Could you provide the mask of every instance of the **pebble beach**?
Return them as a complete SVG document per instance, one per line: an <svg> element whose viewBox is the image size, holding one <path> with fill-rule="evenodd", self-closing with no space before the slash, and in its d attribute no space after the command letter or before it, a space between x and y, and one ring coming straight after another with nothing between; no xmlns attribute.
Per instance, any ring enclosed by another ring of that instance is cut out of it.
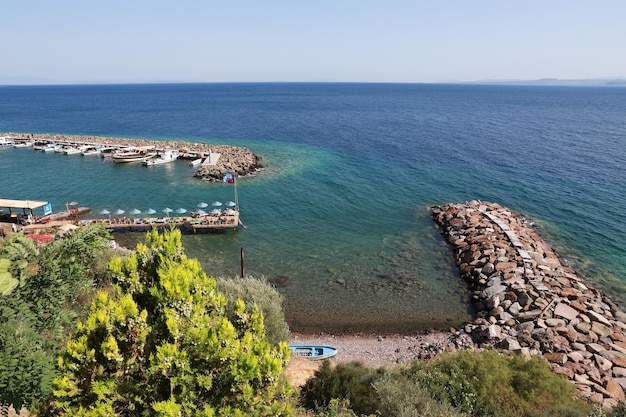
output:
<svg viewBox="0 0 626 417"><path fill-rule="evenodd" d="M457 329L412 335L313 335L293 334L291 343L331 345L340 349L335 361L341 363L357 360L374 367L404 365L416 360L434 359L444 351L495 349L529 357L538 355L544 357L556 373L564 375L576 386L579 395L606 408L612 408L625 399L626 381L626 312L587 280L562 262L549 246L532 228L520 214L494 203L472 201L463 203L432 207L433 220L440 226L444 237L454 250L454 258L460 270L460 278L466 281L472 294L472 301L476 314L474 320Z"/></svg>

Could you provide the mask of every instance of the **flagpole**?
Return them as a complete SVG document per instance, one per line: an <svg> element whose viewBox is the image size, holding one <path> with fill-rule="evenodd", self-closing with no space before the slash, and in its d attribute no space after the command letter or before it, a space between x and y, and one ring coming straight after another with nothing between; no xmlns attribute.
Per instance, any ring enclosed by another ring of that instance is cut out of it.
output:
<svg viewBox="0 0 626 417"><path fill-rule="evenodd" d="M238 211L240 211L239 207L237 189L237 182L236 177L237 177L236 173L233 173L233 179L234 191L235 207L236 207Z"/></svg>

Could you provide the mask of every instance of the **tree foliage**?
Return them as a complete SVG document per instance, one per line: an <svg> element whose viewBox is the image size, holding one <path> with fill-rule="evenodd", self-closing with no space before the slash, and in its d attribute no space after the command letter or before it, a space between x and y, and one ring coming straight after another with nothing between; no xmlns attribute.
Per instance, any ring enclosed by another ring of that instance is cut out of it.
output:
<svg viewBox="0 0 626 417"><path fill-rule="evenodd" d="M267 338L273 345L277 345L281 342L287 342L289 337L289 328L286 321L282 307L283 303L283 298L281 294L264 279L257 279L249 276L244 278L217 278L217 290L225 296L229 301L226 307L226 311L227 317L231 320L235 319L234 308L236 299L242 299L245 303L249 312L256 304L263 314L266 333Z"/></svg>
<svg viewBox="0 0 626 417"><path fill-rule="evenodd" d="M92 285L89 272L94 261L109 250L105 243L111 238L106 230L98 226L90 226L59 236L45 246L37 246L24 235L14 234L0 241L1 270L10 274L14 281L9 291L2 291L0 298L0 404L5 403L19 408L23 403L30 406L49 397L52 391L52 383L56 375L55 359L59 354L69 327L74 325L77 314L73 309L80 289L90 289Z"/></svg>
<svg viewBox="0 0 626 417"><path fill-rule="evenodd" d="M292 414L287 399L291 389L280 377L289 354L288 346L283 342L274 348L266 339L262 315L256 307L248 310L241 299L234 304L234 318L231 322L225 315L226 298L215 290L215 280L206 275L197 261L185 256L179 231L171 230L161 235L154 231L147 233L147 245L138 243L136 251L124 261L118 257L109 264L118 291L114 298L100 292L92 304L88 318L79 323L59 361L62 375L54 381L56 402L61 414L81 416L278 416Z"/></svg>

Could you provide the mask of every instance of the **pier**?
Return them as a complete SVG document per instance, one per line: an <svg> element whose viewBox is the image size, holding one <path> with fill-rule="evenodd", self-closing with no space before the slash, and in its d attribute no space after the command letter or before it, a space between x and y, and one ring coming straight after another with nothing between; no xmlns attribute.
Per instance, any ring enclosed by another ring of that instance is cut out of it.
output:
<svg viewBox="0 0 626 417"><path fill-rule="evenodd" d="M53 233L70 230L80 227L85 227L91 224L100 224L109 230L114 233L139 232L146 232L154 228L160 231L170 228L175 228L180 230L184 233L203 233L219 231L230 229L237 230L240 225L243 225L240 220L238 211L234 211L230 214L177 217L139 218L118 218L71 220L53 220L42 223L29 224L21 227L21 229L25 234L42 233L48 232Z"/></svg>

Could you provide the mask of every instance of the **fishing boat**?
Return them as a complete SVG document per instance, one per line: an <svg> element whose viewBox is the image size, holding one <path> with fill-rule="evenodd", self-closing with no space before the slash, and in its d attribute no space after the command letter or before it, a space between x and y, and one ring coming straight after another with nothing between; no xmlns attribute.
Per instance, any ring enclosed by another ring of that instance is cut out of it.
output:
<svg viewBox="0 0 626 417"><path fill-rule="evenodd" d="M112 157L110 156L115 152L119 151L119 147L111 146L102 146L104 147L100 148L100 154L102 158Z"/></svg>
<svg viewBox="0 0 626 417"><path fill-rule="evenodd" d="M43 150L44 147L49 146L51 142L47 141L36 141L33 145L33 149L36 150Z"/></svg>
<svg viewBox="0 0 626 417"><path fill-rule="evenodd" d="M170 163L176 161L179 155L179 150L167 150L161 153L155 158L142 161L142 165L146 166L150 166Z"/></svg>
<svg viewBox="0 0 626 417"><path fill-rule="evenodd" d="M31 147L34 145L34 141L18 141L20 142L15 142L13 145L14 148L26 148Z"/></svg>
<svg viewBox="0 0 626 417"><path fill-rule="evenodd" d="M62 147L62 145L58 144L49 144L49 145L42 148L41 150L46 153L53 152Z"/></svg>
<svg viewBox="0 0 626 417"><path fill-rule="evenodd" d="M14 144L13 140L12 140L7 137L0 137L0 146L13 146Z"/></svg>
<svg viewBox="0 0 626 417"><path fill-rule="evenodd" d="M308 359L313 360L320 360L327 359L333 357L337 354L337 348L329 346L309 345L289 345L292 354Z"/></svg>
<svg viewBox="0 0 626 417"><path fill-rule="evenodd" d="M83 151L82 149L81 154L84 156L98 155L101 153L102 145L100 145L92 146L94 145L86 147Z"/></svg>
<svg viewBox="0 0 626 417"><path fill-rule="evenodd" d="M114 162L119 163L140 162L156 157L157 154L154 152L149 152L144 149L131 149L129 148L122 151L112 153L111 156Z"/></svg>
<svg viewBox="0 0 626 417"><path fill-rule="evenodd" d="M89 147L88 145L84 145L82 146L74 146L66 149L64 153L67 155L81 154L83 151Z"/></svg>

